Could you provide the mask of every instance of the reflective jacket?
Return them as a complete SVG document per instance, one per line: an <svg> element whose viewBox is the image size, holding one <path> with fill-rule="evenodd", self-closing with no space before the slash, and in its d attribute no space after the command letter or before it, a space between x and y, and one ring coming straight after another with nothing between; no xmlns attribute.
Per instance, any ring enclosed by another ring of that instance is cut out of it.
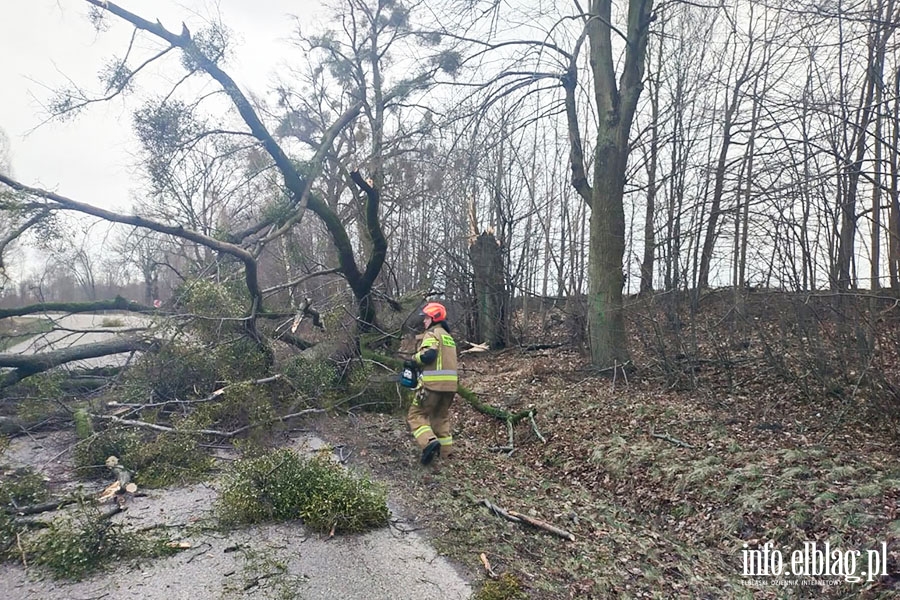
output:
<svg viewBox="0 0 900 600"><path fill-rule="evenodd" d="M422 338L417 351L413 358L418 364L422 365L421 380L425 389L436 391L455 392L458 386L457 357L454 338L438 322L428 329ZM437 353L436 359L429 364L423 364L422 355L431 349L435 349Z"/></svg>

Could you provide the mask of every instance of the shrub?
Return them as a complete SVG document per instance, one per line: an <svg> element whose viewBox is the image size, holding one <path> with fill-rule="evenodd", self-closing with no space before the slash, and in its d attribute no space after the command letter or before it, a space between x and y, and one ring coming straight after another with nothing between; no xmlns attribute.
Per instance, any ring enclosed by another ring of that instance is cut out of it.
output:
<svg viewBox="0 0 900 600"><path fill-rule="evenodd" d="M80 408L73 413L73 417L75 433L78 440L86 440L94 434L94 431L90 416L86 409Z"/></svg>
<svg viewBox="0 0 900 600"><path fill-rule="evenodd" d="M298 391L312 398L318 398L338 384L338 375L334 367L327 359L315 360L299 355L288 359L281 368L282 373Z"/></svg>
<svg viewBox="0 0 900 600"><path fill-rule="evenodd" d="M215 357L199 346L187 344L172 343L164 345L157 353L142 356L133 367L128 370L124 378L123 386L116 391L127 400L142 402L146 402L149 394L152 399L171 400L175 398L185 399L196 396L199 389L203 393L211 392L220 378Z"/></svg>
<svg viewBox="0 0 900 600"><path fill-rule="evenodd" d="M130 429L114 427L105 430L77 444L75 450L75 464L89 478L109 479L110 475L104 463L109 456L117 456L120 464L132 473L134 481L142 487L158 487L197 480L212 467L212 459L200 448L192 436L174 433L151 433Z"/></svg>
<svg viewBox="0 0 900 600"><path fill-rule="evenodd" d="M106 566L109 562L123 559L150 558L171 554L177 551L158 538L125 531L124 526L102 516L97 508L83 504L73 517L52 522L49 527L28 545L28 553L33 563L46 567L54 577L76 580L80 580Z"/></svg>
<svg viewBox="0 0 900 600"><path fill-rule="evenodd" d="M225 343L217 344L211 351L210 356L219 380L228 381L238 381L263 377L267 373L269 365L269 358L254 341L246 337L240 337Z"/></svg>
<svg viewBox="0 0 900 600"><path fill-rule="evenodd" d="M11 559L14 555L19 537L24 531L24 527L15 521L13 517L4 511L0 511L0 561Z"/></svg>
<svg viewBox="0 0 900 600"><path fill-rule="evenodd" d="M5 473L0 481L0 509L10 506L24 506L36 504L47 499L49 495L47 483L43 478L32 470L27 468L21 468L9 473Z"/></svg>
<svg viewBox="0 0 900 600"><path fill-rule="evenodd" d="M49 494L46 482L39 475L28 469L19 469L11 473L4 473L0 483L0 561L10 558L16 554L20 535L25 532L24 527L4 510L8 507L18 507L36 504L47 499Z"/></svg>
<svg viewBox="0 0 900 600"><path fill-rule="evenodd" d="M231 385L226 392L214 401L200 404L193 412L178 423L179 428L188 430L213 429L228 432L248 425L273 423L277 415L274 396L269 388L246 383ZM271 439L272 427L260 427L250 428L247 435L252 443L260 445Z"/></svg>
<svg viewBox="0 0 900 600"><path fill-rule="evenodd" d="M378 412L391 413L402 407L403 400L398 391L398 384L392 377L394 373L386 373L368 361L354 364L346 383L346 401L340 402L340 408L361 408L371 412Z"/></svg>
<svg viewBox="0 0 900 600"><path fill-rule="evenodd" d="M355 532L384 525L389 515L384 487L364 478L356 476L335 463L326 456L318 455L312 458L304 458L289 449L280 449L235 462L231 471L226 474L217 507L220 520L225 524L248 524L296 519L302 519L307 526L317 531Z"/></svg>

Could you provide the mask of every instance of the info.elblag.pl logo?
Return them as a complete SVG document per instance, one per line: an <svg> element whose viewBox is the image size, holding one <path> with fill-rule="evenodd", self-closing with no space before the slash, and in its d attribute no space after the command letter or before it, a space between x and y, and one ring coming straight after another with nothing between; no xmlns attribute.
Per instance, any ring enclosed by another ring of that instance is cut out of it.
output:
<svg viewBox="0 0 900 600"><path fill-rule="evenodd" d="M748 577L805 578L841 578L847 583L871 582L888 574L888 551L886 542L882 542L880 548L865 550L843 550L832 548L829 542L804 542L803 547L790 551L786 554L774 547L774 543L770 541L762 546L752 549L745 543L742 550L743 576Z"/></svg>

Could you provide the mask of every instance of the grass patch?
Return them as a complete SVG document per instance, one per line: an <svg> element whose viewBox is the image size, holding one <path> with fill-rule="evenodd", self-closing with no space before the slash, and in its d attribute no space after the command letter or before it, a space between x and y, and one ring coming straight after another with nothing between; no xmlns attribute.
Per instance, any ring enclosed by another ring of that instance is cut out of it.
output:
<svg viewBox="0 0 900 600"><path fill-rule="evenodd" d="M389 515L386 503L386 488L366 478L356 476L322 455L306 459L289 449L279 449L237 461L225 475L217 510L220 521L225 525L246 524L301 519L309 527L317 531L355 532L385 525Z"/></svg>
<svg viewBox="0 0 900 600"><path fill-rule="evenodd" d="M115 317L104 317L101 322L101 327L108 328L113 328L122 327L126 324L123 319Z"/></svg>
<svg viewBox="0 0 900 600"><path fill-rule="evenodd" d="M473 600L527 600L527 596L523 591L519 582L515 577L508 573L505 573L496 580L492 580L486 581L478 592L473 596Z"/></svg>

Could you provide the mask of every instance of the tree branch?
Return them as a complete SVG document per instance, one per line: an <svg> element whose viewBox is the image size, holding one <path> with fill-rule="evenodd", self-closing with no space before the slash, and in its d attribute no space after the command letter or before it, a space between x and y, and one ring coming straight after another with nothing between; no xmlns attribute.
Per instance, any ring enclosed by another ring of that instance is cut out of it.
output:
<svg viewBox="0 0 900 600"><path fill-rule="evenodd" d="M50 210L40 210L20 225L12 230L0 240L0 273L4 271L3 253L7 246L18 238L29 229L44 219L50 214Z"/></svg>
<svg viewBox="0 0 900 600"><path fill-rule="evenodd" d="M123 214L99 208L85 203L79 202L53 192L25 185L0 173L0 182L15 190L46 199L56 204L60 208L94 216L112 222L127 224L159 232L197 243L216 251L233 256L244 264L246 284L255 310L262 310L262 296L258 281L257 264L255 258L246 250L237 245L210 237L193 230L187 229L180 225L170 225L140 216Z"/></svg>

